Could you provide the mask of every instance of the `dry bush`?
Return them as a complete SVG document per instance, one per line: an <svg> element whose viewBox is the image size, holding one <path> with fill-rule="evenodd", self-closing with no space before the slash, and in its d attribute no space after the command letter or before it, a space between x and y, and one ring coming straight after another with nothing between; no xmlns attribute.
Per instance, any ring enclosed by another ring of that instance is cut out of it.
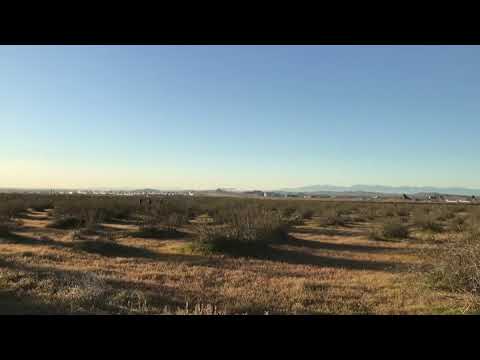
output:
<svg viewBox="0 0 480 360"><path fill-rule="evenodd" d="M26 204L23 200L9 199L3 199L0 203L0 236L8 236L12 230L22 225L22 221L14 218L21 213L26 210Z"/></svg>
<svg viewBox="0 0 480 360"><path fill-rule="evenodd" d="M0 220L0 236L7 236L9 235L11 230L11 226L8 222Z"/></svg>
<svg viewBox="0 0 480 360"><path fill-rule="evenodd" d="M141 237L162 238L180 237L181 232L178 231L178 228L186 224L188 224L190 215L189 215L188 211L177 208L170 203L160 201L145 211L143 222L140 226L140 230L136 235Z"/></svg>
<svg viewBox="0 0 480 360"><path fill-rule="evenodd" d="M370 231L369 235L370 239L375 240L382 240L401 239L405 239L409 237L409 230L407 226L399 219L393 218L383 223L380 228L375 228Z"/></svg>
<svg viewBox="0 0 480 360"><path fill-rule="evenodd" d="M293 206L284 207L281 211L282 218L291 225L303 225L305 222L305 220L311 220L315 214L315 211L302 205L302 206L293 207ZM275 207L268 207L273 212L278 212L278 209Z"/></svg>
<svg viewBox="0 0 480 360"><path fill-rule="evenodd" d="M189 209L186 205L181 203L179 199L171 199L161 198L153 201L152 205L149 206L143 210L144 214L144 224L151 225L162 225L165 227L176 227L181 226L187 223L190 217L189 213Z"/></svg>
<svg viewBox="0 0 480 360"><path fill-rule="evenodd" d="M333 208L335 209L330 209L324 212L320 218L319 221L319 225L324 226L344 226L347 224L347 220L344 214L341 210L337 209Z"/></svg>
<svg viewBox="0 0 480 360"><path fill-rule="evenodd" d="M101 222L105 219L106 215L105 209L101 208L95 199L88 199L72 198L74 199L58 201L55 205L54 214L55 220L48 226L55 228L67 229L85 227L92 230Z"/></svg>
<svg viewBox="0 0 480 360"><path fill-rule="evenodd" d="M350 220L351 222L355 222L359 223L362 222L366 222L368 219L369 218L362 213L356 213L358 214L354 214L350 215Z"/></svg>
<svg viewBox="0 0 480 360"><path fill-rule="evenodd" d="M375 205L369 204L364 206L359 209L359 214L357 214L361 217L371 221L375 219L378 215L377 214L377 208Z"/></svg>
<svg viewBox="0 0 480 360"><path fill-rule="evenodd" d="M459 213L463 213L463 212L467 211L467 207L463 205L455 205L453 209L454 212L458 214Z"/></svg>
<svg viewBox="0 0 480 360"><path fill-rule="evenodd" d="M102 220L101 214L98 210L94 209L86 209L78 216L74 216L70 215L62 216L56 218L47 226L51 228L64 229L78 229L82 228L94 234L99 224Z"/></svg>
<svg viewBox="0 0 480 360"><path fill-rule="evenodd" d="M465 292L476 296L480 295L480 231L470 231L457 235L458 236L436 248L431 252L433 267L429 273L432 284L438 287L452 291Z"/></svg>
<svg viewBox="0 0 480 360"><path fill-rule="evenodd" d="M464 218L464 227L465 229L469 229L473 231L478 230L480 230L480 208L476 207L475 208L471 208ZM461 216L458 213L457 216Z"/></svg>
<svg viewBox="0 0 480 360"><path fill-rule="evenodd" d="M34 199L29 202L29 207L35 211L46 211L44 210L49 209L53 208L54 204L53 200L51 198L47 197L44 197L40 198Z"/></svg>
<svg viewBox="0 0 480 360"><path fill-rule="evenodd" d="M302 216L299 212L295 212L288 218L284 219L288 224L293 226L297 225L297 226L306 224Z"/></svg>
<svg viewBox="0 0 480 360"><path fill-rule="evenodd" d="M396 216L402 217L406 217L410 215L410 207L407 205L396 205L395 210Z"/></svg>
<svg viewBox="0 0 480 360"><path fill-rule="evenodd" d="M349 215L359 211L357 210L358 205L350 203L339 203L334 205L334 208L339 215Z"/></svg>
<svg viewBox="0 0 480 360"><path fill-rule="evenodd" d="M438 222L433 214L419 213L415 213L414 216L413 220L414 224L420 228L420 229L433 232L439 232L443 231L443 229L442 225Z"/></svg>
<svg viewBox="0 0 480 360"><path fill-rule="evenodd" d="M19 215L24 211L28 208L27 202L21 199L10 199L4 200L3 198L1 202L0 200L0 218L9 219L11 219Z"/></svg>
<svg viewBox="0 0 480 360"><path fill-rule="evenodd" d="M71 216L68 216L64 217L58 218L54 220L49 224L48 223L48 227L60 229L70 229L79 228L81 225L81 220L77 218Z"/></svg>
<svg viewBox="0 0 480 360"><path fill-rule="evenodd" d="M9 234L10 230L10 228L9 217L5 215L6 214L0 212L0 236L5 236Z"/></svg>
<svg viewBox="0 0 480 360"><path fill-rule="evenodd" d="M382 234L381 229L380 229L377 227L372 227L368 232L368 238L372 240L384 240L382 236Z"/></svg>
<svg viewBox="0 0 480 360"><path fill-rule="evenodd" d="M302 208L297 211L297 212L303 220L311 220L315 214L315 212L313 209L307 208Z"/></svg>
<svg viewBox="0 0 480 360"><path fill-rule="evenodd" d="M386 238L395 238L400 239L409 237L409 228L400 221L394 219L384 224L382 230L382 235Z"/></svg>
<svg viewBox="0 0 480 360"><path fill-rule="evenodd" d="M455 217L455 213L454 209L448 206L440 206L440 207L432 211L432 216L438 221L447 221L452 219Z"/></svg>
<svg viewBox="0 0 480 360"><path fill-rule="evenodd" d="M282 216L286 218L291 218L297 210L295 207L285 207L282 212Z"/></svg>
<svg viewBox="0 0 480 360"><path fill-rule="evenodd" d="M447 226L449 230L456 232L461 232L465 230L466 230L467 226L466 218L457 214L456 216L449 220L448 224Z"/></svg>
<svg viewBox="0 0 480 360"><path fill-rule="evenodd" d="M86 226L104 221L110 221L125 220L132 217L140 211L139 199L136 197L127 197L89 196L74 195L72 196L62 196L54 201L54 216L57 218L70 217L74 217L80 220Z"/></svg>
<svg viewBox="0 0 480 360"><path fill-rule="evenodd" d="M397 210L395 206L391 204L383 204L383 206L382 206L378 209L377 214L380 217L386 218L394 217L396 214Z"/></svg>
<svg viewBox="0 0 480 360"><path fill-rule="evenodd" d="M197 228L198 232L196 240L194 242L194 248L201 251L210 252L219 252L243 254L247 255L266 250L270 244L279 243L285 241L288 237L288 226L278 212L275 212L253 205L240 208L228 213L226 220L226 224L222 226L216 226L202 225Z"/></svg>

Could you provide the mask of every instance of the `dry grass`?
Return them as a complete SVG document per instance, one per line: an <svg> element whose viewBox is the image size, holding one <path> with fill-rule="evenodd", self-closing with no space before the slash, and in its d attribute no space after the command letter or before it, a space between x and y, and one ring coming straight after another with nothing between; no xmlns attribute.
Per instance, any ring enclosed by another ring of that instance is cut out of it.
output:
<svg viewBox="0 0 480 360"><path fill-rule="evenodd" d="M370 230L381 226L386 212L405 217L411 210L392 208L382 213L381 207L357 207L342 203L343 207L315 209L316 217L290 229L288 241L270 243L264 254L254 252L248 257L198 253L185 246L194 242L198 222L210 230L218 226L203 217L176 228L193 235L188 237L165 236L160 239L137 237L142 223L101 223L111 234L109 238L101 232L75 234L74 230L47 227L54 220L47 212L37 213L25 219L22 227L0 236L0 313L185 314L419 314L463 312L472 297L453 288L426 286L423 267L435 265L435 259L422 256L424 252L437 249L453 230L433 235L419 227L404 241L380 242L369 239ZM239 234L255 234L254 222L261 223L257 216L243 217L232 220L223 219L224 225L237 224ZM320 219L332 215L350 220L347 228L341 224L323 225ZM433 241L420 241L426 236L436 236ZM364 221L351 224L357 216ZM461 211L456 215L470 218ZM205 209L199 208L196 213L203 214ZM453 221L447 218L438 222Z"/></svg>
<svg viewBox="0 0 480 360"><path fill-rule="evenodd" d="M426 255L432 260L429 272L429 281L431 286L453 292L465 294L469 297L469 306L472 311L480 312L480 234L477 229L476 231L467 231L456 235L443 242L441 245L430 250Z"/></svg>

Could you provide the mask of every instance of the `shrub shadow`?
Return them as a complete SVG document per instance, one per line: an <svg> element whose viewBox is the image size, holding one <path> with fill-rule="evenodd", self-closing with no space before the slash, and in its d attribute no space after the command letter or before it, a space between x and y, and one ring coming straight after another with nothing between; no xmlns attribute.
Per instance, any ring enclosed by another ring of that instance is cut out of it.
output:
<svg viewBox="0 0 480 360"><path fill-rule="evenodd" d="M0 243L9 244L14 244L37 245L43 245L61 247L65 247L66 244L52 240L52 239L45 236L38 238L21 235L14 233L10 233L6 235L3 235L0 239Z"/></svg>
<svg viewBox="0 0 480 360"><path fill-rule="evenodd" d="M293 228L291 232L293 233L297 233L313 235L339 236L350 237L361 235L358 233L347 230L338 229L326 228L303 228L298 227L300 228Z"/></svg>
<svg viewBox="0 0 480 360"><path fill-rule="evenodd" d="M171 230L157 229L153 231L151 230L141 230L134 232L129 232L128 235L134 237L146 239L153 239L162 240L177 239L190 238L192 235L186 232L176 229L173 231Z"/></svg>
<svg viewBox="0 0 480 360"><path fill-rule="evenodd" d="M24 295L20 296L16 294L12 291L4 290L0 290L0 315L31 315L50 314L61 313L60 309L56 307L42 303L36 301L30 297Z"/></svg>
<svg viewBox="0 0 480 360"><path fill-rule="evenodd" d="M114 241L106 240L77 240L72 243L71 247L75 250L80 250L89 253L97 254L102 256L109 257L143 258L156 259L158 258L157 253L151 251L147 249L134 247L121 244Z"/></svg>
<svg viewBox="0 0 480 360"><path fill-rule="evenodd" d="M31 214L25 213L21 213L23 214L19 214L18 219L36 220L48 220L52 219L48 216L46 215L39 216L35 216Z"/></svg>
<svg viewBox="0 0 480 360"><path fill-rule="evenodd" d="M291 237L289 243L289 245L308 248L312 249L329 250L337 251L358 252L373 253L390 252L400 250L393 248L377 246L363 245L348 244L319 241L308 240Z"/></svg>
<svg viewBox="0 0 480 360"><path fill-rule="evenodd" d="M278 261L296 265L307 265L327 267L340 268L352 270L368 270L393 272L407 269L406 264L395 263L397 262L375 261L338 258L311 254L299 251L287 250L275 248L271 248L269 252L266 255L262 254L256 258L274 261Z"/></svg>

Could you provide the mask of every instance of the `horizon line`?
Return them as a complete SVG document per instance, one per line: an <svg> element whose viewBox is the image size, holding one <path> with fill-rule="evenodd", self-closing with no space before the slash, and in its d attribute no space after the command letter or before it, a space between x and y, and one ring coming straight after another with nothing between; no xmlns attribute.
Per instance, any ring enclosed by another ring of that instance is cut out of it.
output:
<svg viewBox="0 0 480 360"><path fill-rule="evenodd" d="M222 189L220 190L248 191L252 190L279 191L292 190L313 187L332 187L343 188L362 187L360 186L369 187L400 188L415 188L450 189L475 190L480 191L480 187L458 186L443 186L421 185L393 185L371 184L336 185L330 184L312 184L314 185L309 185L282 187L271 188L253 187L212 186L211 188L196 189L186 187L184 188L172 187L172 188L152 186L140 186L136 187L132 186L84 186L86 187L78 186L54 186L50 187L40 186L0 186L0 189L17 190L125 190L130 191L150 189L160 191L208 191Z"/></svg>

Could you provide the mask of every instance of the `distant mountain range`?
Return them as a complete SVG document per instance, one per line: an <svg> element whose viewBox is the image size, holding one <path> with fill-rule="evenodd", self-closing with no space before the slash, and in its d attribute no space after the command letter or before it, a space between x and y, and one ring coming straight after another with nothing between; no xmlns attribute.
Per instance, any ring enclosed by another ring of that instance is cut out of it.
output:
<svg viewBox="0 0 480 360"><path fill-rule="evenodd" d="M293 188L288 188L280 189L277 191L292 192L319 193L326 192L324 193L335 192L365 192L372 193L395 194L407 194L430 193L436 193L453 195L480 196L480 189L461 188L453 187L449 188L431 187L426 187L404 186L397 187L378 185L361 185L345 186L323 185L311 185L313 186L308 186Z"/></svg>
<svg viewBox="0 0 480 360"><path fill-rule="evenodd" d="M399 186L399 187L379 185L360 185L346 186L324 185L313 185L293 188L284 188L272 191L279 193L308 193L314 195L364 196L368 196L385 194L398 195L404 194L425 196L426 195L436 194L466 196L480 196L480 189L476 189L456 187L432 187L426 186L422 187L408 186ZM153 193L174 192L181 192L192 191L197 193L212 194L229 194L238 196L245 193L249 193L249 191L230 188L203 190L189 190L176 188L172 188L168 190L164 189L147 188L143 189L127 188L114 188L99 187L87 189L97 191L120 191L143 192ZM2 188L1 188L0 192L15 192L34 191L48 192L53 189ZM80 189L63 189L57 188L56 191L74 191ZM257 190L263 192L264 190L259 189Z"/></svg>

